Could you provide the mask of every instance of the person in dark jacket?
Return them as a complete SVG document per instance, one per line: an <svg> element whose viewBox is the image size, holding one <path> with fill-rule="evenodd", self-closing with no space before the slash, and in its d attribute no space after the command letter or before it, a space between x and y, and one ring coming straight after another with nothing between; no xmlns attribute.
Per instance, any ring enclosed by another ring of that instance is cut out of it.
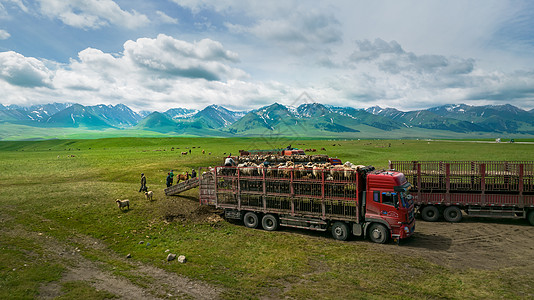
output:
<svg viewBox="0 0 534 300"><path fill-rule="evenodd" d="M197 174L196 173L195 169L192 169L191 176L191 178L195 178Z"/></svg>
<svg viewBox="0 0 534 300"><path fill-rule="evenodd" d="M148 191L146 184L146 178L144 174L145 173L141 173L141 186L139 192L144 192Z"/></svg>
<svg viewBox="0 0 534 300"><path fill-rule="evenodd" d="M167 177L166 180L167 187L170 187L173 183L173 178L171 176L170 172L169 172Z"/></svg>

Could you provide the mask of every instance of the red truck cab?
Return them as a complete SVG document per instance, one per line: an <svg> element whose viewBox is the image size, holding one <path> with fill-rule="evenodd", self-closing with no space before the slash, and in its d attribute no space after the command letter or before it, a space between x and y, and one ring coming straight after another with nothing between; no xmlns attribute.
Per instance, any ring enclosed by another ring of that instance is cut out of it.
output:
<svg viewBox="0 0 534 300"><path fill-rule="evenodd" d="M367 186L365 200L365 221L372 225L368 232L372 239L380 239L384 235L389 234L392 239L397 240L409 237L413 234L415 228L414 207L414 203L409 192L411 185L406 179L403 173L388 170L390 171L375 171L366 175L366 184Z"/></svg>

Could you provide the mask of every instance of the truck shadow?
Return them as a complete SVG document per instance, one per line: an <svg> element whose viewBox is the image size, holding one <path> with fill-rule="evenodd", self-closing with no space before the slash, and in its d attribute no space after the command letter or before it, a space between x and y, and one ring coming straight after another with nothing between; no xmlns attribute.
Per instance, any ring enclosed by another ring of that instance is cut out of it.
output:
<svg viewBox="0 0 534 300"><path fill-rule="evenodd" d="M420 233L416 232L412 237L406 240L401 241L400 244L401 247L424 249L438 251L444 251L450 249L452 242L451 238L435 234L430 234Z"/></svg>
<svg viewBox="0 0 534 300"><path fill-rule="evenodd" d="M446 251L452 246L452 239L450 238L435 234L430 234L418 233L416 232L411 238L401 241L399 245L401 247L420 249L424 249L436 251ZM312 237L324 239L333 240L332 234L328 231L323 232L319 231L312 231L301 229L286 227L281 227L278 232L284 232L288 234ZM367 238L353 236L345 243L365 243L374 244ZM393 246L397 246L390 238L386 245ZM232 223L239 225L243 225L241 221L234 220Z"/></svg>

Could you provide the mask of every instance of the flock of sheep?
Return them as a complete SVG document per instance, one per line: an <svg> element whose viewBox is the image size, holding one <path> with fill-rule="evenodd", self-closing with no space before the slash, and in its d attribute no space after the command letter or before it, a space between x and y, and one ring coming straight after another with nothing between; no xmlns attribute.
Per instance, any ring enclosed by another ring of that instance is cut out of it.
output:
<svg viewBox="0 0 534 300"><path fill-rule="evenodd" d="M283 163L264 165L266 164L249 161L240 163L237 166L241 176L262 176L280 178L290 178L292 172L295 179L321 179L324 172L325 180L353 180L357 177L357 172L366 166L360 165L355 165L348 161L342 165L333 165L327 162L323 163L309 162L305 164L299 164L292 161L287 161ZM220 175L229 175L228 171L232 172L232 169L224 168L219 168L218 171Z"/></svg>

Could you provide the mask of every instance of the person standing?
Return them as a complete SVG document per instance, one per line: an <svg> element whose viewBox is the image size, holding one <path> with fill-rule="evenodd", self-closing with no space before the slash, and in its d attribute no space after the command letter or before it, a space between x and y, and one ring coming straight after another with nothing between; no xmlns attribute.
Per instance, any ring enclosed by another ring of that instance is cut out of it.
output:
<svg viewBox="0 0 534 300"><path fill-rule="evenodd" d="M195 178L196 177L196 173L195 169L192 169L191 176L191 178Z"/></svg>
<svg viewBox="0 0 534 300"><path fill-rule="evenodd" d="M173 179L170 172L169 172L167 177L166 180L167 187L170 187L172 185L173 181Z"/></svg>
<svg viewBox="0 0 534 300"><path fill-rule="evenodd" d="M144 174L145 173L141 173L141 186L139 192L144 192L148 191L147 187L146 186L146 178Z"/></svg>

